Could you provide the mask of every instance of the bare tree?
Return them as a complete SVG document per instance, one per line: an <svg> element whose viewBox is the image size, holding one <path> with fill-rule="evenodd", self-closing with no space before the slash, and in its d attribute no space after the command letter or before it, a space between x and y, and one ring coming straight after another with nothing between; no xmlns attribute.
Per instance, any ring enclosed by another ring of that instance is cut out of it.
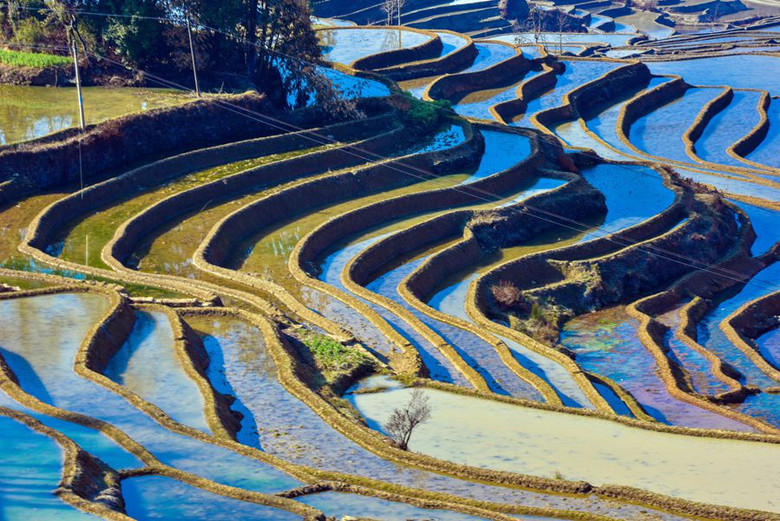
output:
<svg viewBox="0 0 780 521"><path fill-rule="evenodd" d="M563 10L557 9L556 12L556 25L558 40L558 55L561 55L563 52L563 35L568 23L569 23L568 16Z"/></svg>
<svg viewBox="0 0 780 521"><path fill-rule="evenodd" d="M403 8L407 5L409 0L383 0L381 9L386 13L387 17L386 23L390 26L393 22L394 17L395 18L396 24L399 28L398 33L398 47L402 47L402 34L400 28Z"/></svg>
<svg viewBox="0 0 780 521"><path fill-rule="evenodd" d="M393 439L402 450L408 450L408 443L415 428L429 419L431 414L431 409L429 403L429 397L420 389L414 389L407 404L394 410L384 426L385 431L391 439Z"/></svg>

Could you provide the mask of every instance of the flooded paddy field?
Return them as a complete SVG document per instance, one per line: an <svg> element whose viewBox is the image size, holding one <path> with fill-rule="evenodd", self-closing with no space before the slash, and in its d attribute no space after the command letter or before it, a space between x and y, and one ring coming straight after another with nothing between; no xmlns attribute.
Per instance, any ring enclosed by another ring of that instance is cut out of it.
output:
<svg viewBox="0 0 780 521"><path fill-rule="evenodd" d="M696 6L659 6L661 13L614 6L565 5L573 31L539 31L508 21L499 7L483 0L430 0L393 17L374 2L330 0L313 4L313 32L303 25L292 56L258 57L256 73L279 72L260 97L234 75L226 82L212 69L228 35L193 22L193 57L187 44L176 52L177 85L189 85L194 62L207 95L146 87L85 87L83 97L88 128L81 133L75 88L0 85L0 519L146 519L607 520L773 520L780 514L776 491L780 437L780 336L777 319L780 176L777 170L779 63L772 31L728 15L735 28L704 23ZM0 82L19 77L1 50ZM305 65L306 47L319 44L322 61ZM236 64L250 55L242 42Z"/></svg>

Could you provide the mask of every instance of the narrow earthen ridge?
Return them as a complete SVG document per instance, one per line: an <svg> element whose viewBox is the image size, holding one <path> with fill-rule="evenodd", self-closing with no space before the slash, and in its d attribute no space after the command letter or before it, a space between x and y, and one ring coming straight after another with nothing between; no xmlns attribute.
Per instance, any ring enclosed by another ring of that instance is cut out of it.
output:
<svg viewBox="0 0 780 521"><path fill-rule="evenodd" d="M395 234L389 238L381 241L363 251L347 263L341 275L342 282L349 291L392 312L406 322L434 347L478 390L489 392L488 384L478 371L465 362L461 355L448 342L405 307L388 298L373 292L364 287L374 278L364 272L377 273L384 266L393 260L404 256L400 251L406 248L397 241L393 239L401 235ZM450 212L440 218L428 220L413 227L417 229L414 234L416 239L423 235L429 242L439 242L442 237L456 237L474 214L469 210Z"/></svg>
<svg viewBox="0 0 780 521"><path fill-rule="evenodd" d="M115 471L86 452L69 438L58 431L44 425L30 415L0 406L0 415L18 422L54 440L62 449L64 457L62 475L58 488L52 492L68 504L75 508L111 521L133 521L124 513L124 503Z"/></svg>
<svg viewBox="0 0 780 521"><path fill-rule="evenodd" d="M435 178L461 168L467 168L474 164L481 154L484 145L480 133L474 131L469 124L465 124L466 141L450 149L380 161L353 172L344 172L306 182L260 199L228 215L215 225L193 256L193 262L201 270L251 286L258 284L255 277L224 268L222 264L238 242L266 225L289 216L290 208L296 208L298 212L325 204L339 202L357 194L375 193L379 191L412 184L418 177ZM394 330L371 307L350 301L346 304L360 306L359 310L386 333L394 344L402 350L403 358L399 363L408 364L407 370L416 371L422 367L412 345ZM330 286L310 277L301 270L297 272L291 269L293 276L300 282L328 293L333 290ZM398 175L413 168L426 174ZM302 246L300 241L291 256L291 260Z"/></svg>
<svg viewBox="0 0 780 521"><path fill-rule="evenodd" d="M178 360L187 376L194 381L200 391L204 401L204 416L213 434L218 437L234 440L236 434L240 429L241 417L229 408L232 402L231 397L217 392L209 383L206 373L210 360L198 336L181 318L178 313L168 307L160 305L144 305L135 307L140 310L164 313L170 322L173 333L174 341L171 347L174 351Z"/></svg>
<svg viewBox="0 0 780 521"><path fill-rule="evenodd" d="M700 139L705 129L714 117L728 107L734 97L734 89L727 86L721 86L722 92L706 104L703 107L692 124L683 135L682 139L686 147L686 152L689 157L695 161L700 162L704 162L697 154L695 147L696 142Z"/></svg>
<svg viewBox="0 0 780 521"><path fill-rule="evenodd" d="M534 151L530 156L511 168L468 185L462 185L425 192L404 195L369 205L332 218L311 232L300 241L290 258L290 264L294 264L296 270L309 271L311 266L319 266L319 259L327 249L353 235L370 228L417 213L441 210L469 204L477 204L483 202L485 198L484 193L505 193L516 188L526 182L531 176L540 158L538 146L534 145ZM421 327L417 330L436 345L442 345L443 339L426 327L409 313L401 310L402 315ZM357 299L353 299L346 293L330 288L330 294L340 293L339 300L348 299L357 306L364 307ZM396 333L391 329L385 333L391 335ZM479 385L485 384L478 379L474 381ZM361 292L367 295L373 295L373 292ZM395 309L401 306L390 305ZM379 299L386 303L388 299ZM451 350L445 347L446 352Z"/></svg>
<svg viewBox="0 0 780 521"><path fill-rule="evenodd" d="M78 191L53 203L42 212L37 222L33 222L24 240L33 246L43 249L55 240L55 236L62 233L62 223L71 223L80 217L107 206L116 200L138 192L139 187L150 189L172 179L221 165L261 156L292 151L308 145L319 135L333 135L335 140L344 139L352 135L371 135L375 124L384 125L392 116L379 116L379 118L305 130L282 135L232 143L188 152L152 162ZM260 169L254 168L228 177L236 179L254 175ZM56 222L56 227L47 226L48 222Z"/></svg>
<svg viewBox="0 0 780 521"><path fill-rule="evenodd" d="M717 199L710 196L699 196L694 207L689 210L687 217L681 224L645 239L630 243L615 251L582 259L563 259L547 258L545 267L548 272L540 285L524 290L523 295L535 302L543 302L549 299L576 314L582 313L630 299L634 299L668 285L701 266L715 262L741 244L730 239L735 236L739 237L737 225L730 210ZM706 232L710 241L707 248L701 248L699 236ZM716 210L719 203L726 211Z"/></svg>
<svg viewBox="0 0 780 521"><path fill-rule="evenodd" d="M697 338L697 323L706 312L708 305L701 297L694 297L691 301L680 309L680 322L674 334L677 339L706 358L710 363L712 374L720 381L727 385L729 389L725 394L736 397L745 394L745 389L739 381L739 376L734 369L713 353L698 343ZM672 292L667 292L673 298L672 302L677 301Z"/></svg>
<svg viewBox="0 0 780 521"><path fill-rule="evenodd" d="M181 106L158 109L116 118L92 127L84 134L64 134L61 140L45 139L41 144L22 144L1 150L2 167L0 178L4 181L13 178L17 197L34 189L55 187L79 180L81 163L87 180L92 176L110 171L137 159L134 154L139 150L144 150L146 156L215 145L225 142L270 135L279 132L271 126L247 120L242 115L225 110L226 105L252 110L269 111L265 98L254 93L195 101ZM302 124L315 113L310 109L291 114L290 121ZM185 133L171 132L170 128L183 128L196 129ZM79 149L83 162L78 160ZM2 195L15 196L11 193Z"/></svg>
<svg viewBox="0 0 780 521"><path fill-rule="evenodd" d="M435 100L448 100L453 101L464 96L469 93L481 90L499 87L505 85L510 85L522 77L531 67L531 62L523 55L521 50L511 45L496 41L489 44L494 45L505 45L515 50L515 55L491 66L477 71L451 74L442 76L431 83L423 93L423 99L430 101Z"/></svg>
<svg viewBox="0 0 780 521"><path fill-rule="evenodd" d="M586 483L549 479L490 470L445 462L420 454L401 451L384 442L377 433L344 417L299 379L306 374L294 357L294 349L286 344L277 329L263 318L257 325L267 333L267 346L275 360L280 380L290 392L303 401L337 430L362 446L383 457L402 463L467 479L553 492L579 495L593 493L599 496L644 504L676 513L697 515L706 518L753 521L758 520L773 520L778 517L772 513L703 504L662 495L633 488L609 485L594 487ZM717 438L720 433L699 429L680 428L598 413L590 410L568 409L573 414L603 418L636 427L642 427L657 431ZM498 395L481 393L456 386L426 380L418 382L457 393L508 403L520 404L537 409L554 410L549 406L535 402L529 402ZM780 437L738 433L722 433L725 438L756 440L780 444ZM313 474L321 479L335 479L334 474L315 470Z"/></svg>
<svg viewBox="0 0 780 521"><path fill-rule="evenodd" d="M562 102L559 106L542 111L532 115L529 120L535 127L541 130L551 131L555 126L566 121L572 121L579 118L592 107L610 99L624 90L649 82L651 74L647 66L640 62L636 61L608 71L597 78L568 91L563 97ZM573 61L590 61L585 58L575 59L569 58ZM597 60L601 62L606 60Z"/></svg>
<svg viewBox="0 0 780 521"><path fill-rule="evenodd" d="M112 425L94 418L62 409L48 404L29 394L20 388L17 378L0 354L0 388L13 399L21 404L41 413L93 429L102 432L141 460L145 465L154 465L159 464L158 460L147 450L128 436L124 432ZM114 299L112 311L120 305L120 300L115 291L109 289L104 286L89 286L85 284L74 284L67 286L54 287L41 290L34 290L0 294L0 299L9 299L33 297L41 295L78 292L94 292Z"/></svg>
<svg viewBox="0 0 780 521"><path fill-rule="evenodd" d="M155 474L171 477L200 488L229 497L284 508L294 512L303 510L302 515L314 515L318 519L311 509L300 504L274 500L272 496L247 491L214 483L205 479L161 464L149 454L147 458L143 457L144 448L133 452L144 460L148 467L139 471L128 471L121 473L124 478L140 475ZM396 500L405 502L408 493L412 497L421 497L438 501L451 502L459 508L463 504L473 506L484 507L499 511L508 507L481 501L470 500L444 494L405 488L347 475L333 473L327 475L348 483L355 483L372 487L377 491L391 490ZM543 515L552 515L556 517L576 519L590 519L589 514L518 506L510 508L509 513ZM85 417L85 422L75 420L76 422L107 433L122 446L136 448L136 444L113 426ZM4 390L22 403L26 403L37 410L41 409L39 403L14 385L9 388L3 385ZM75 414L52 407L44 407L42 412L69 421L74 421ZM314 470L282 463L288 469L292 469L296 478L312 482L314 478L307 478ZM59 288L68 291L92 291L96 289L83 284L74 284L73 288ZM239 445L239 452L246 456L258 459L251 449ZM197 310L202 313L212 314L223 312L213 308ZM242 316L249 316L266 324L265 319L242 312L235 312ZM13 373L3 372L7 368L0 358L0 376ZM207 438L205 434L195 430L196 438ZM52 290L40 290L29 294L45 294ZM107 290L102 287L96 288L102 295ZM119 432L125 438L110 435ZM55 279L59 277L44 276L45 279ZM21 292L18 297L22 297L28 293ZM317 471L320 476L325 472ZM217 445L226 445L217 441Z"/></svg>
<svg viewBox="0 0 780 521"><path fill-rule="evenodd" d="M680 76L672 76L672 79L636 96L624 104L621 110L616 124L619 138L635 152L643 154L629 141L630 129L634 122L665 104L682 96L690 87Z"/></svg>
<svg viewBox="0 0 780 521"><path fill-rule="evenodd" d="M554 509L507 505L463 498L444 493L426 491L340 473L307 468L285 463L278 460L277 468L282 463L290 469L300 469L300 475L294 475L297 479L316 484L322 480L337 481L366 488L368 495L383 497L387 494L391 494L392 500L417 504L418 500L439 502L449 510L461 511L463 507L483 509L487 511L534 515L545 515L568 519L591 519L592 514L575 511L563 511ZM191 308L183 311L189 316L227 316L245 321L261 330L266 340L266 347L275 361L278 377L283 386L296 397L302 396L296 390L303 391L302 395L312 399L304 402L308 405L329 424L333 425L332 420L337 420L336 429L345 434L337 425L357 425L340 414L318 394L305 385L301 379L309 381L307 375L311 370L304 370L297 357L295 348L282 340L283 334L279 332L278 326L264 317L233 308ZM382 448L386 446L382 437L361 425L360 428L370 435L375 445L365 445L348 430L346 435L369 450L376 453L376 447ZM239 453L252 453L249 448ZM433 458L423 457L429 460L439 462ZM395 449L404 455L409 453ZM291 372L288 368L294 368ZM516 401L512 403L524 403Z"/></svg>
<svg viewBox="0 0 780 521"><path fill-rule="evenodd" d="M622 497L640 494L642 498L650 499L644 503L653 504L659 503L667 506L663 507L675 511L686 511L695 508L699 511L718 512L723 515L711 516L708 517L713 517L727 519L771 519L771 517L766 517L766 513L757 513L758 517L754 513L748 518L748 511L704 505L644 492L633 489L626 489L622 487L618 489L613 489L609 487L601 487L594 489L588 487L581 489L582 485L572 483L574 489L570 486L561 488L564 484L572 482L559 482L555 480L528 477L536 484L553 482L556 485L551 489L561 491L565 490L574 491L579 489L584 490L592 490L601 495L616 497ZM318 398L314 401L304 399L304 402L308 404L314 408L315 412L322 413L321 409L317 405L325 405L325 410L330 412L338 418L340 422L344 422L352 427L340 432L352 437L355 433L355 424L345 418L336 412L330 405L326 405L324 401L313 393L298 380L294 376L294 372L289 372L290 369L294 368L296 363L293 358L277 356L286 352L283 348L280 353L276 348L281 348L280 337L278 337L278 331L267 319L241 311L239 313L247 317L261 328L264 332L269 340L269 349L277 362L277 369L280 375L280 379L286 387L292 383L298 390L305 389L308 391L302 395L309 398L313 397ZM323 479L337 479L343 481L349 482L350 476L337 475L332 473L328 475L320 471L314 471L310 470L305 473L302 468L284 463L269 455L263 454L243 446L216 439L193 429L189 429L174 422L168 418L164 421L171 424L167 426L176 432L185 431L191 431L183 434L232 449L249 457L253 457L262 461L269 460L273 460L277 467L295 474L300 479L311 482ZM221 485L216 485L211 482L184 472L179 471L158 464L154 465L168 475L202 488L206 489L208 488L217 493L230 496L237 492L250 495L256 499L255 502L277 506L277 503L271 503L269 498L261 494L242 491ZM525 481L517 482L518 476L512 474L488 471L487 474L494 476L503 476L502 480L487 479L487 481L498 483L507 483L516 482L519 484ZM383 450L393 450L401 453L405 456L410 456L409 453L390 448L382 442L380 437L363 427L357 429L364 429L371 439ZM518 507L518 510L513 510L510 512L527 513L541 515L545 515L538 509L527 509L524 507ZM455 468L465 468L469 470L474 470L480 477L474 479L484 479L485 473L482 469L473 469L466 467L454 465ZM640 424L636 420L620 419L621 423L636 424ZM582 411L578 410L574 414L597 415L591 411ZM583 518L582 513L574 513L574 517L568 515L563 517L570 517L573 519L579 519ZM548 515L555 515L560 518L561 511L548 511ZM695 430L690 429L682 431L694 434L703 435ZM421 457L427 460L431 461L438 465L443 463L431 458ZM656 430L666 430L671 432L680 431L679 429L670 428L664 429L657 428ZM143 406L144 402L141 401L141 407L148 415L151 411ZM292 511L293 506L285 504L279 508L285 508ZM99 383L107 385L110 389L113 382L109 382L100 381ZM459 503L474 504L474 501L466 500L461 500ZM454 388L459 392L464 393L469 393L465 389L459 388ZM133 401L132 393L127 393L126 399ZM388 485L383 486L377 484L376 489L387 489ZM426 493L427 497L433 495L439 498L443 496L433 493ZM528 404L538 408L547 408L539 404ZM508 399L504 399L500 401L507 401L519 403L517 400ZM369 481L362 478L354 478L353 483L357 479L363 482ZM113 391L123 395L121 388ZM80 285L88 290L93 289L86 285ZM292 380L284 377L287 375L293 376ZM497 511L508 508L499 506ZM99 379L99 375L94 375L91 377ZM550 490L550 487L545 487L541 490ZM452 464L444 464L446 469ZM111 314L115 308L113 308L107 313ZM18 386L12 385L19 392ZM512 477L508 482L505 477ZM84 344L90 343L88 338ZM540 486L532 487L540 490ZM295 389L288 388L292 393ZM302 397L298 393L294 392L297 396ZM60 414L56 414L57 417L62 417ZM203 311L215 311L207 309ZM121 387L114 384L113 387ZM327 417L319 414L328 420ZM272 342L276 338L276 343ZM333 425L339 429L338 425ZM112 426L107 426L115 430ZM311 476L308 480L306 476ZM496 399L494 396L490 399ZM584 516L589 518L588 514ZM356 439L359 443L364 444ZM99 324L96 328L100 328ZM370 445L366 448L371 448Z"/></svg>
<svg viewBox="0 0 780 521"><path fill-rule="evenodd" d="M461 37L466 41L465 45L452 51L444 56L420 61L406 63L376 70L375 72L398 82L408 80L457 72L471 65L478 54L476 47L471 37L445 30L437 30L436 33L445 33Z"/></svg>
<svg viewBox="0 0 780 521"><path fill-rule="evenodd" d="M769 167L748 160L747 156L755 150L764 140L768 134L770 122L768 112L771 102L771 96L769 92L763 91L757 108L760 116L759 123L746 135L731 146L727 151L730 155L759 168L766 169Z"/></svg>
<svg viewBox="0 0 780 521"><path fill-rule="evenodd" d="M516 93L516 98L503 102L494 105L489 108L491 115L499 122L506 125L510 125L513 120L525 112L529 102L552 88L557 82L559 75L565 72L565 64L557 60L542 64L542 72L530 78L525 79L517 88Z"/></svg>
<svg viewBox="0 0 780 521"><path fill-rule="evenodd" d="M473 333L495 347L505 364L519 376L535 386L550 403L560 403L560 399L547 382L535 375L519 364L506 344L479 326L436 311L425 303L438 284L448 276L474 265L486 254L486 248L478 239L471 228L467 227L460 242L434 255L425 262L399 285L399 293L414 307L420 311L445 322ZM571 359L559 352L540 343L529 345L525 338L519 339L510 335L513 340L520 342L534 351L563 365L571 374L591 402L600 410L612 412L611 406L593 389L592 384ZM566 199L574 193L580 193L583 187L579 179L572 182L573 176L569 175L570 182L549 192L535 196L517 205L521 209L525 204L534 207L546 207L549 202ZM494 234L505 235L498 230L506 229L508 223L512 222L512 227L525 229L526 238L540 232L549 227L550 223L534 219L511 207L502 211L507 213L507 220L504 226L493 230ZM517 225L523 218L526 226ZM600 210L592 208L588 211ZM497 333L507 333L502 330Z"/></svg>
<svg viewBox="0 0 780 521"><path fill-rule="evenodd" d="M740 422L764 433L779 435L780 430L748 416L718 405L711 402L688 386L682 376L680 367L670 362L669 358L664 354L664 336L668 328L641 310L642 300L630 304L626 309L629 315L639 321L638 337L654 358L658 369L657 373L662 380L670 395L676 399Z"/></svg>
<svg viewBox="0 0 780 521"><path fill-rule="evenodd" d="M780 313L780 290L754 301L746 303L720 323L720 328L729 340L738 348L762 371L780 384L780 368L776 367L765 358L752 340L767 331L777 326L777 317Z"/></svg>

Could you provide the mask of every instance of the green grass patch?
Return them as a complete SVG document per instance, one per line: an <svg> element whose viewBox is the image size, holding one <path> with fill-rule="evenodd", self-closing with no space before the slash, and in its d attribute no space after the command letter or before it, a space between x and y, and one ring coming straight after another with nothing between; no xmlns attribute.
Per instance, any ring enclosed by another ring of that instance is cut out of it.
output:
<svg viewBox="0 0 780 521"><path fill-rule="evenodd" d="M361 352L356 349L345 346L339 342L325 335L312 332L307 332L303 338L304 343L309 349L318 365L322 368L333 371L346 370L358 366L367 361L367 357Z"/></svg>
<svg viewBox="0 0 780 521"><path fill-rule="evenodd" d="M32 53L9 50L4 50L0 49L0 63L21 67L44 68L49 67L66 65L70 64L70 58L48 54Z"/></svg>

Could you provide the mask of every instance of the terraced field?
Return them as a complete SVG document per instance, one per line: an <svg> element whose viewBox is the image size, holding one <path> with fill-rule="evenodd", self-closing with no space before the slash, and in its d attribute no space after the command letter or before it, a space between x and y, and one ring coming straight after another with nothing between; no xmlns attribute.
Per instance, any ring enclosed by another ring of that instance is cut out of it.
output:
<svg viewBox="0 0 780 521"><path fill-rule="evenodd" d="M0 519L321 519L345 516L375 519L664 519L778 520L780 417L780 298L777 73L776 41L765 28L672 37L655 16L571 6L590 23L554 45L511 34L491 1L428 2L404 14L406 28L351 25L377 21L378 6L371 2L319 4L317 20L329 77L358 103L359 117L327 120L313 106L269 118L254 94L212 96L199 101L163 96L168 107L92 126L83 144L84 171L52 160L52 148L74 154L73 132L31 131L31 118L0 118L0 258ZM151 150L131 161L98 139L109 125L208 128L167 146L155 135L131 134ZM404 450L390 438L385 421L409 399L413 387L428 395L433 413ZM763 74L740 73L745 63ZM36 173L18 175L19 164Z"/></svg>

